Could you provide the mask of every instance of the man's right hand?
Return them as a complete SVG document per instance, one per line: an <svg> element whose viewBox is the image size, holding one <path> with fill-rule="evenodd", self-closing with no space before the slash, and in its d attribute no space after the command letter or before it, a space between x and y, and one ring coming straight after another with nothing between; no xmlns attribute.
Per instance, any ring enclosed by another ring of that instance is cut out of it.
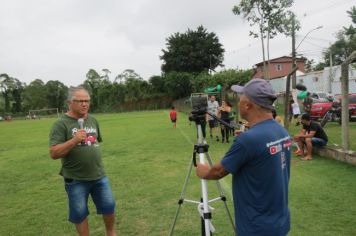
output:
<svg viewBox="0 0 356 236"><path fill-rule="evenodd" d="M63 143L54 145L50 147L50 157L51 155L52 159L56 159L61 158L66 156L69 151L77 145L77 144L82 142L86 137L86 131L83 129L81 129L77 131L77 132L73 137L73 138Z"/></svg>
<svg viewBox="0 0 356 236"><path fill-rule="evenodd" d="M74 143L79 143L86 139L86 131L83 129L79 129L76 133L74 137L73 136L73 140L76 142Z"/></svg>

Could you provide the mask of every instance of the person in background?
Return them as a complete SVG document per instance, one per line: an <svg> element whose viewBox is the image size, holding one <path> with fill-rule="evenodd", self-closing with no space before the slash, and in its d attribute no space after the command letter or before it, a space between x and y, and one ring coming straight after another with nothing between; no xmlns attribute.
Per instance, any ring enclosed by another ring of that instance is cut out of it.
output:
<svg viewBox="0 0 356 236"><path fill-rule="evenodd" d="M282 118L281 117L277 115L277 112L275 108L272 110L272 115L273 119L277 121L278 123L282 125Z"/></svg>
<svg viewBox="0 0 356 236"><path fill-rule="evenodd" d="M222 101L222 105L219 109L220 119L224 121L229 124L230 124L230 114L232 110L231 104L227 101ZM222 143L226 142L229 143L230 129L231 128L224 126L226 125L221 124L221 131L222 139Z"/></svg>
<svg viewBox="0 0 356 236"><path fill-rule="evenodd" d="M322 147L326 145L328 141L328 138L325 132L318 122L312 121L309 114L305 113L306 114L303 114L301 118L302 128L300 132L294 136L294 140L297 142L298 146L299 149L294 153L299 156L305 156L301 159L303 160L312 160L312 150L314 146L318 147ZM304 152L306 146L306 156Z"/></svg>
<svg viewBox="0 0 356 236"><path fill-rule="evenodd" d="M307 92L307 96L305 97L303 101L303 105L304 113L310 114L311 113L311 109L313 101L312 96L311 98L311 93L309 92Z"/></svg>
<svg viewBox="0 0 356 236"><path fill-rule="evenodd" d="M230 132L231 136L235 136L235 130L237 126L236 121L236 109L233 108L233 106L231 106L232 108L232 112L231 110L229 118L230 122L229 123L232 128L232 130L230 130Z"/></svg>
<svg viewBox="0 0 356 236"><path fill-rule="evenodd" d="M88 236L89 232L88 215L89 215L88 204L88 199L90 194L96 208L98 214L102 214L107 236L117 236L114 228L115 218L115 200L112 193L110 183L105 173L102 161L99 143L102 142L102 138L98 122L95 118L88 113L90 102L90 97L88 91L81 87L69 88L67 102L70 110L62 116L53 125L49 137L49 151L52 159L60 159L62 166L59 174L63 176L64 186L68 196L69 214L68 220L75 225L78 235L83 236Z"/></svg>
<svg viewBox="0 0 356 236"><path fill-rule="evenodd" d="M222 160L216 163L211 167L207 164L198 163L196 170L197 176L203 179L212 180L220 179L231 173L233 177L232 185L237 233L240 236L256 236L260 235L269 236L286 236L290 229L290 212L288 206L288 188L290 176L290 154L291 139L287 131L273 119L272 114L273 107L272 104L276 100L276 96L269 82L263 79L252 79L243 87L235 85L231 89L236 92L241 93L239 105L239 110L241 117L249 122L250 128L246 131L239 134Z"/></svg>
<svg viewBox="0 0 356 236"><path fill-rule="evenodd" d="M208 112L209 112L217 116L218 116L219 103L216 100L215 96L213 95L211 95L209 100L208 101ZM209 125L210 131L210 138L213 138L213 135L216 135L216 141L219 141L219 138L216 131L218 126L218 122L212 117L208 115L207 117Z"/></svg>
<svg viewBox="0 0 356 236"><path fill-rule="evenodd" d="M171 107L170 116L171 121L173 124L173 128L176 128L177 117L177 113L175 107L173 106Z"/></svg>
<svg viewBox="0 0 356 236"><path fill-rule="evenodd" d="M292 105L294 102L294 100L292 99L290 99L289 104L289 109L288 107L289 113L288 119L289 123L291 123L293 118L293 110Z"/></svg>
<svg viewBox="0 0 356 236"><path fill-rule="evenodd" d="M294 120L296 120L296 125L297 127L300 123L299 119L299 115L301 114L298 102L294 102L293 100L292 107L292 111Z"/></svg>

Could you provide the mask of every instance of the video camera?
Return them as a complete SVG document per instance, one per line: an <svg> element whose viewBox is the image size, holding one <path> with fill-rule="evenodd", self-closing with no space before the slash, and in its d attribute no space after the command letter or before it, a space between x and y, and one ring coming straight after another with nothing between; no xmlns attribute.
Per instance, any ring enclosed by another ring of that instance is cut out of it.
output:
<svg viewBox="0 0 356 236"><path fill-rule="evenodd" d="M191 94L191 101L192 109L190 117L189 115L189 120L192 121L196 121L194 122L200 123L205 120L205 116L207 112L208 106L208 97L206 94L202 93L195 93Z"/></svg>
<svg viewBox="0 0 356 236"><path fill-rule="evenodd" d="M190 122L191 121L195 121L198 125L205 121L206 115L207 114L212 117L227 128L233 129L236 127L234 127L222 120L214 114L208 111L208 95L203 93L194 93L192 94L191 95L191 101L192 109L191 114L189 117Z"/></svg>

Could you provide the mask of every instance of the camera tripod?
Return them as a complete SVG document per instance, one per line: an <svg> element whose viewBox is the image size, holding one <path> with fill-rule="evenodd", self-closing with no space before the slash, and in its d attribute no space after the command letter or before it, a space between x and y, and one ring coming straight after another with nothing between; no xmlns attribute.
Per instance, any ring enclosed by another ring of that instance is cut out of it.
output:
<svg viewBox="0 0 356 236"><path fill-rule="evenodd" d="M187 189L187 185L192 171L193 165L196 166L196 154L199 153L199 162L204 164L206 160L211 167L213 164L212 160L208 152L209 145L203 140L202 129L201 123L205 120L205 112L203 115L197 116L193 114L192 118L188 118L192 121L195 121L197 127L198 139L198 143L194 147L192 158L188 170L179 200L178 201L178 206L176 212L170 231L169 236L173 235L174 228L182 205L185 202L189 203L198 204L198 210L201 216L201 236L211 236L215 229L211 222L212 217L211 208L209 205L209 203L221 200L223 201L226 213L230 221L236 236L236 229L230 212L227 205L225 196L222 188L220 182L216 179L216 185L219 192L220 196L211 200L208 199L208 185L207 180L201 178L201 192L202 196L200 201L185 199L185 194ZM221 120L217 118L219 122Z"/></svg>

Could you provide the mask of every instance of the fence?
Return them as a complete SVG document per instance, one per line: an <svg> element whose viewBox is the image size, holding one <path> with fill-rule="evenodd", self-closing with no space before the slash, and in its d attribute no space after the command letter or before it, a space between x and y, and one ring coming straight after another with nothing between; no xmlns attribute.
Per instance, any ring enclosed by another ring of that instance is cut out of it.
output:
<svg viewBox="0 0 356 236"><path fill-rule="evenodd" d="M115 111L120 112L138 111L149 110L165 109L170 107L173 103L173 99L167 96L162 97L154 98L139 100L141 101L135 101L127 102L119 104L115 107Z"/></svg>

